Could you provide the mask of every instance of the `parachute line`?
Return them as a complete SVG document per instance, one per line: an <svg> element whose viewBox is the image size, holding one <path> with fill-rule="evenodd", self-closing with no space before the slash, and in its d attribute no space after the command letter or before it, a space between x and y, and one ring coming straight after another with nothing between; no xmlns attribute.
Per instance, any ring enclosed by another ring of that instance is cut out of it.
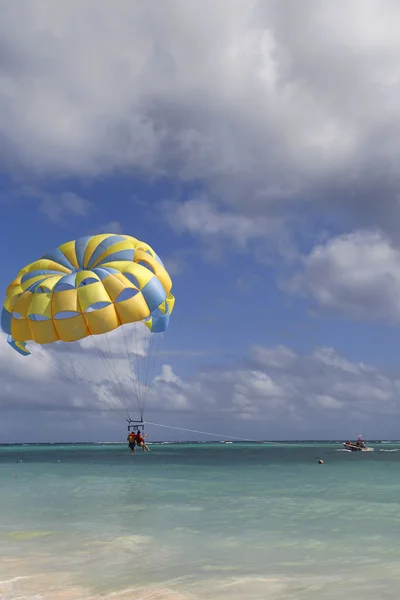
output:
<svg viewBox="0 0 400 600"><path fill-rule="evenodd" d="M137 376L131 362L131 354L130 350L128 346L128 342L125 329L122 325L122 327L124 340L126 352L128 362L131 373L131 377L138 405L139 415L140 413L141 420L143 420L143 414L141 414L139 401L140 389L138 382ZM136 325L134 328L136 334Z"/></svg>
<svg viewBox="0 0 400 600"><path fill-rule="evenodd" d="M161 341L162 334L153 334L150 338L150 342L149 347L150 345L149 353L150 355L148 363L148 370L147 387L145 391L145 394L143 402L143 413L145 408L150 391L150 382L153 377L156 365L159 350ZM155 352L151 353L151 348L155 348ZM157 338L154 340L154 336Z"/></svg>
<svg viewBox="0 0 400 600"><path fill-rule="evenodd" d="M129 417L129 411L127 406L116 385L112 372L111 372L108 364L106 358L104 358L103 352L99 345L98 345L94 339L94 336L90 336L100 358L103 364L105 371L110 379L116 393L116 395L119 399L122 405L125 409L128 417Z"/></svg>
<svg viewBox="0 0 400 600"><path fill-rule="evenodd" d="M45 354L49 354L54 357L56 364L59 362L63 365L67 372L66 373L61 369L56 366L44 356L39 354L34 354L34 359L38 360L57 373L62 381L76 385L76 381L79 376L74 367L73 372L64 361L58 358L54 352L50 348L46 348ZM105 398L107 402L111 399L106 395L104 390L100 387L99 391ZM121 409L117 406L111 402L114 409L120 411ZM80 367L84 368L82 364L78 363ZM90 373L89 376L90 379Z"/></svg>
<svg viewBox="0 0 400 600"><path fill-rule="evenodd" d="M224 434L218 434L216 433L197 430L162 424L159 424L148 421L146 421L146 424L158 427L166 428L176 430L206 435L219 437L222 440L226 438L243 441L250 442L264 443L263 441L249 438L244 438L237 436L232 436Z"/></svg>
<svg viewBox="0 0 400 600"><path fill-rule="evenodd" d="M127 400L129 396L120 378L118 369L117 369L115 361L113 352L112 352L108 336L106 332L105 336L108 346L108 347L111 357L112 362L117 379L118 382L122 392L122 397L124 401L124 406L125 406L129 417L129 411L127 405ZM125 401L125 397L126 395L126 399Z"/></svg>

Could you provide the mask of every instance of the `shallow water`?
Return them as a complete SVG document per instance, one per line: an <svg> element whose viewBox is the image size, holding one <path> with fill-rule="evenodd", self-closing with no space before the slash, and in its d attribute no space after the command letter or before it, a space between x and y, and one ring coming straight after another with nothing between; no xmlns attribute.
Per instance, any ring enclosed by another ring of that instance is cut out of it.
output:
<svg viewBox="0 0 400 600"><path fill-rule="evenodd" d="M400 445L376 445L373 453L342 453L339 444L246 445L242 444L152 445L152 453L130 456L124 445L22 446L0 447L0 597L10 599L46 599L124 598L135 590L135 598L184 600L210 596L215 600L245 598L249 600L313 599L332 600L349 593L362 594L364 600L398 598L400 547Z"/></svg>

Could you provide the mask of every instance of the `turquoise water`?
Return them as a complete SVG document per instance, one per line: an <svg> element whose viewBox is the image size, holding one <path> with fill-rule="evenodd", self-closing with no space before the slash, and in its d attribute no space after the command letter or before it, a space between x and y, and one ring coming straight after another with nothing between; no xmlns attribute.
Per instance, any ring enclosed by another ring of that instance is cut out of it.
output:
<svg viewBox="0 0 400 600"><path fill-rule="evenodd" d="M359 594L364 600L397 599L400 582L400 444L376 444L374 453L349 453L341 451L340 444L245 445L241 444L152 445L152 452L131 457L125 445L40 446L0 447L0 597L5 599L66 600L105 598L119 600L130 594L148 600L195 600L199 598L263 600L303 599L336 600L346 594Z"/></svg>

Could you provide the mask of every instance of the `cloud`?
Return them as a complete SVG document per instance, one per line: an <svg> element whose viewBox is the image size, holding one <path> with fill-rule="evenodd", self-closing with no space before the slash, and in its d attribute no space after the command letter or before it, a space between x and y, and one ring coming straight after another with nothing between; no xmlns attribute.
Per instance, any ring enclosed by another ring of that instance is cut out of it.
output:
<svg viewBox="0 0 400 600"><path fill-rule="evenodd" d="M235 283L235 288L239 293L249 295L254 291L254 287L262 281L261 276L254 274L246 273L246 275L241 275L236 278Z"/></svg>
<svg viewBox="0 0 400 600"><path fill-rule="evenodd" d="M169 226L178 234L189 234L201 241L203 248L200 254L201 258L208 262L221 262L228 248L230 253L252 250L257 260L265 264L269 263L275 258L293 261L298 254L288 226L284 218L276 216L264 217L255 215L251 216L235 210L228 210L223 207L219 207L204 195L199 195L184 202L167 201L162 203L162 213Z"/></svg>
<svg viewBox="0 0 400 600"><path fill-rule="evenodd" d="M6 344L6 337L2 335L0 341L0 378L2 382L2 391L0 395L0 406L3 411L12 409L35 410L60 410L63 406L68 409L73 409L85 395L73 381L63 380L59 370L54 368L51 356L47 357L39 350L34 360L27 359L19 355Z"/></svg>
<svg viewBox="0 0 400 600"><path fill-rule="evenodd" d="M185 348L187 349L169 350L159 350L158 356L169 357L178 357L193 358L215 356L221 356L223 350L215 348L199 349Z"/></svg>
<svg viewBox="0 0 400 600"><path fill-rule="evenodd" d="M40 199L39 207L39 211L46 215L51 221L58 222L65 216L82 217L86 217L90 212L93 207L93 203L83 197L71 192L64 192L58 195L49 194L42 192L34 195Z"/></svg>
<svg viewBox="0 0 400 600"><path fill-rule="evenodd" d="M251 239L267 236L271 229L272 223L267 219L253 219L242 214L237 214L227 211L221 212L210 202L205 199L200 197L183 203L166 203L164 206L165 214L170 226L178 232L188 232L196 236L207 238L212 237L225 238L232 241L239 247L244 248Z"/></svg>
<svg viewBox="0 0 400 600"><path fill-rule="evenodd" d="M273 348L268 348L258 345L254 345L252 349L252 355L254 360L259 364L267 368L284 369L290 367L297 359L296 354L290 349L284 346L280 346Z"/></svg>
<svg viewBox="0 0 400 600"><path fill-rule="evenodd" d="M380 435L391 428L392 419L400 413L399 395L400 379L374 367L360 362L353 362L329 347L318 347L310 354L299 354L284 346L273 347L253 346L247 359L225 366L216 363L211 367L206 367L185 378L175 373L171 365L164 363L159 372L152 375L153 383L145 401L146 416L150 421L157 419L159 423L200 429L210 432L220 431L243 437L239 432L245 432L248 437L275 438L281 436L338 437L351 434L351 429L358 430L363 422L371 434ZM107 353L108 370L104 366L106 346L101 356L87 348L77 354L77 361L69 379L60 377L66 370L68 353L47 357L47 363L32 356L24 359L11 351L5 343L1 345L0 375L2 380L0 403L4 412L17 409L30 412L34 421L36 412L46 410L49 420L55 420L57 414L71 409L78 420L85 419L88 411L96 417L96 426L100 428L123 417L125 405L118 394L119 380L125 386L133 417L137 416L136 397L138 390L131 376L129 362L114 338L111 343L111 353ZM87 367L94 376L91 380L79 376ZM48 357L58 361L58 371L53 370L54 362ZM133 363L136 375L137 365Z"/></svg>
<svg viewBox="0 0 400 600"><path fill-rule="evenodd" d="M0 200L7 202L18 203L22 201L33 201L37 203L38 210L52 222L59 223L66 217L82 218L87 217L94 207L93 202L79 195L72 192L66 191L58 193L51 193L33 186L22 186L13 189L8 192L0 195Z"/></svg>
<svg viewBox="0 0 400 600"><path fill-rule="evenodd" d="M122 226L120 222L116 220L112 220L96 228L96 232L97 234L102 233L110 233L119 234L124 233L123 230Z"/></svg>
<svg viewBox="0 0 400 600"><path fill-rule="evenodd" d="M43 346L28 341L28 347L32 355L23 357L10 348L6 341L6 336L1 336L0 352L2 368L0 372L1 379L6 383L7 393L0 397L0 403L4 408L13 406L23 408L31 404L33 397L44 408L60 410L62 404L64 408L74 408L78 406L92 411L97 409L112 410L126 413L127 397L135 393L144 395L144 384L148 385L151 374L150 364L156 348L150 341L150 332L141 324L130 324L100 336L89 336L79 341L67 344L60 342ZM136 380L138 374L143 380L139 390ZM54 396L63 401L54 404ZM146 372L144 368L144 360L147 360Z"/></svg>
<svg viewBox="0 0 400 600"><path fill-rule="evenodd" d="M185 381L175 375L170 367L164 367L164 375L158 381L154 393L161 397L165 394L178 398L183 410L192 413L195 422L225 423L225 430L245 430L247 422L251 421L250 429L263 437L277 437L276 432L292 431L294 435L315 437L351 435L351 427L358 430L365 422L369 430L378 433L390 429L391 418L400 412L398 397L400 380L362 362L352 362L329 347L318 347L309 355L296 354L291 348L280 346L271 348L255 346L250 349L250 355L246 361L229 367L215 367L201 370Z"/></svg>
<svg viewBox="0 0 400 600"><path fill-rule="evenodd" d="M4 170L38 174L94 176L124 170L174 177L186 181L205 181L223 201L259 214L268 214L273 206L301 201L309 211L329 208L368 227L374 222L393 231L398 230L398 170L394 168L400 152L398 124L400 120L398 69L400 54L399 4L394 0L349 0L331 8L314 0L305 0L299 6L287 1L207 0L190 6L183 0L170 0L159 6L119 0L110 9L107 0L77 0L61 4L46 0L13 3L2 0L0 34L3 59L0 75L0 111L1 161ZM253 236L255 224L243 219L238 226L237 241Z"/></svg>
<svg viewBox="0 0 400 600"><path fill-rule="evenodd" d="M179 276L185 274L189 270L191 266L190 261L193 256L196 252L193 248L183 248L171 252L167 255L163 257L163 262L171 277Z"/></svg>
<svg viewBox="0 0 400 600"><path fill-rule="evenodd" d="M332 238L317 246L302 259L302 270L284 285L285 290L310 296L314 301L318 309L349 316L358 319L378 318L397 324L400 322L400 252L381 231L358 231Z"/></svg>

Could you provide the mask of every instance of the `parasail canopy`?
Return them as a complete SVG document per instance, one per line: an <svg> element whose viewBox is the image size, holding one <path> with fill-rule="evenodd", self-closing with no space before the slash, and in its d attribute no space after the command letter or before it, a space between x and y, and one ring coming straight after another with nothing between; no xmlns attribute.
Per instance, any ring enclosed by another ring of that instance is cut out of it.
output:
<svg viewBox="0 0 400 600"><path fill-rule="evenodd" d="M28 356L30 352L27 342L31 341L50 349L59 342L72 344L90 336L105 336L112 331L130 324L144 324L150 334L162 333L167 330L175 299L171 292L172 284L171 279L160 258L149 245L128 235L102 234L70 241L49 252L20 270L8 287L1 317L1 327L8 336L8 344L21 355ZM125 338L128 356L133 350ZM138 373L132 374L138 385Z"/></svg>

